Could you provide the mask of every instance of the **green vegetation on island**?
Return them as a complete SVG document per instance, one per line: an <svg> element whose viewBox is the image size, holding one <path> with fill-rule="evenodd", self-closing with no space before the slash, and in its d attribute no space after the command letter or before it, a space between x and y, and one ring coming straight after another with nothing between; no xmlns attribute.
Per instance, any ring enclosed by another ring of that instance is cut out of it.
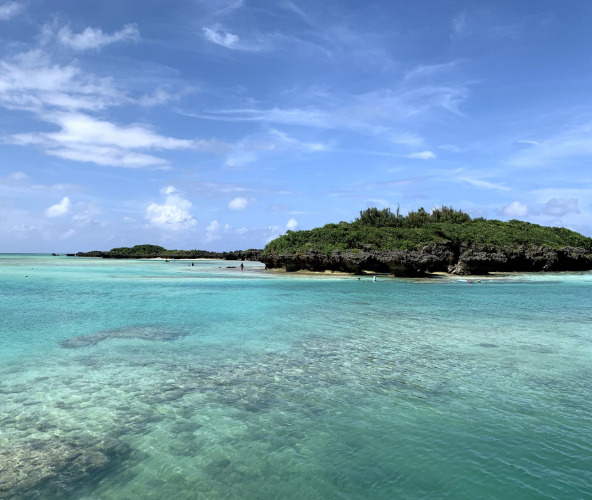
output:
<svg viewBox="0 0 592 500"><path fill-rule="evenodd" d="M77 252L76 256L81 257L94 257L124 259L148 259L152 258L175 259L209 259L232 260L245 260L254 261L258 260L261 250L254 249L230 251L231 252L214 252L203 250L168 250L161 246L149 244L143 244L130 247L119 247L106 251Z"/></svg>
<svg viewBox="0 0 592 500"><path fill-rule="evenodd" d="M480 218L473 219L466 213L446 206L429 212L422 208L402 216L397 210L370 208L361 212L353 222L341 222L306 231L290 231L269 243L259 258L269 268L283 268L287 271L337 271L361 274L368 272L388 273L397 276L420 276L436 272L445 272L463 275L496 272L574 271L592 269L592 239L565 228L547 227L516 220L505 222Z"/></svg>
<svg viewBox="0 0 592 500"><path fill-rule="evenodd" d="M503 221L478 218L472 219L467 213L448 207L444 207L427 212L423 207L404 216L387 208L382 210L371 208L360 212L360 216L352 222L343 222L332 224L310 230L290 231L267 244L262 255L294 253L313 251L325 253L353 251L415 250L431 243L448 243L456 246L463 245L481 245L500 246L513 248L521 246L540 246L558 249L566 246L583 248L592 252L592 239L570 230L558 227L546 227L517 220Z"/></svg>

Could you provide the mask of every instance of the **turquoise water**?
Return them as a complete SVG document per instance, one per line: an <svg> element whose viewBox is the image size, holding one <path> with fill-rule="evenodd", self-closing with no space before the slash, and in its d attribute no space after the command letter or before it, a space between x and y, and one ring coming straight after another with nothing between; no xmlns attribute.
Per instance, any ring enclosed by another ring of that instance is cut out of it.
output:
<svg viewBox="0 0 592 500"><path fill-rule="evenodd" d="M123 261L0 254L0 498L39 499L567 499L592 498L592 273L497 276L472 285L449 279L413 280L297 276L266 272L259 263L246 263L245 270L225 268L239 263L210 261Z"/></svg>

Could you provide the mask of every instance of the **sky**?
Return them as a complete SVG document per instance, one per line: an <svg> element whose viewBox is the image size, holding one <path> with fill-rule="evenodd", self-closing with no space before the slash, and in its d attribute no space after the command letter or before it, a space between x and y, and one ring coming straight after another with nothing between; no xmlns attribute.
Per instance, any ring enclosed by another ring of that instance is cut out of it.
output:
<svg viewBox="0 0 592 500"><path fill-rule="evenodd" d="M410 211L450 205L475 217L506 220L518 219L544 225L564 226L592 237L592 2L588 0L480 0L323 0L145 0L141 2L48 0L0 0L0 252L78 252L149 243L172 249L229 250L259 248L288 230L310 229L332 222L355 220L360 211L372 206Z"/></svg>

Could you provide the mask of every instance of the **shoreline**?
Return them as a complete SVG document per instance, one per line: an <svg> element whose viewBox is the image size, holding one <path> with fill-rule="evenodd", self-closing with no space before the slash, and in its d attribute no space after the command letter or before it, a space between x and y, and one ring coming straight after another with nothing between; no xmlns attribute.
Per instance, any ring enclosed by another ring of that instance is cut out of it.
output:
<svg viewBox="0 0 592 500"><path fill-rule="evenodd" d="M301 270L288 272L285 268L275 268L269 269L265 268L260 270L270 274L292 276L329 277L333 276L338 277L367 278L371 278L376 275L378 279L399 280L410 280L433 281L440 280L453 282L478 281L483 282L501 280L508 278L516 278L521 276L528 277L534 277L570 275L588 275L592 277L592 270L580 271L505 271L493 272L489 274L459 275L440 271L427 274L423 276L397 276L387 273L383 273L366 271L362 274L349 273L340 271L330 271L332 270L319 271Z"/></svg>

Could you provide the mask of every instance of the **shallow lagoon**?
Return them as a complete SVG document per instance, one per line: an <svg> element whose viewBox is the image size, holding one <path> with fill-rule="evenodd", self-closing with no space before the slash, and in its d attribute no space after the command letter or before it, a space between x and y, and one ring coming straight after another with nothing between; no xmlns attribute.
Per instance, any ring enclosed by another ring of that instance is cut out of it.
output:
<svg viewBox="0 0 592 500"><path fill-rule="evenodd" d="M410 280L288 275L263 272L261 264L247 263L245 270L225 268L236 263L203 261L118 261L39 256L3 255L0 264L0 498L67 499L370 498L374 499L463 498L592 498L592 317L592 274L512 275L470 284L448 279Z"/></svg>

